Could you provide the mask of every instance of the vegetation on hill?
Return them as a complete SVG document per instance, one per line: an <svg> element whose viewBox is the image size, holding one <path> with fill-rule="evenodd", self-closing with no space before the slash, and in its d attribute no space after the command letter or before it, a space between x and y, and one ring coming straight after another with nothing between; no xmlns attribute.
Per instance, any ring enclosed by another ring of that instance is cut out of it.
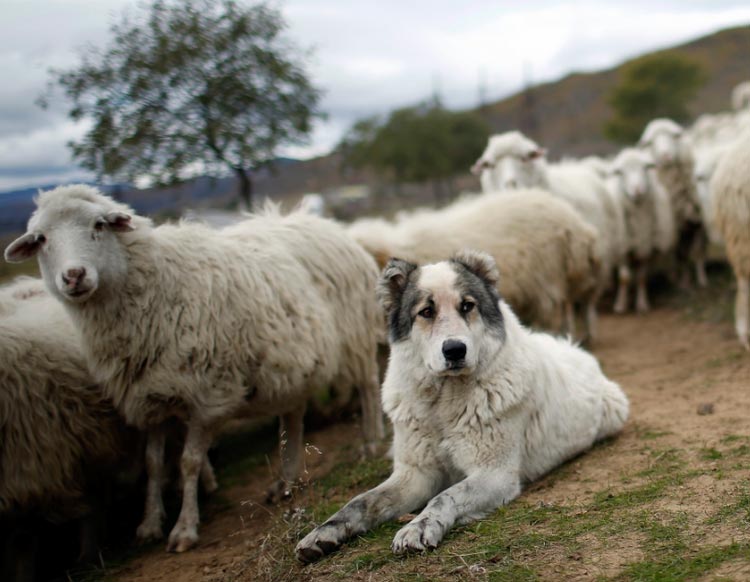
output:
<svg viewBox="0 0 750 582"><path fill-rule="evenodd" d="M665 117L683 124L691 118L687 107L705 80L705 75L700 65L692 59L669 52L663 52L650 55L634 60L623 66L622 79L609 95L608 101L614 111L614 115L605 125L604 132L607 137L618 143L630 144L638 140L646 126L652 119Z"/></svg>

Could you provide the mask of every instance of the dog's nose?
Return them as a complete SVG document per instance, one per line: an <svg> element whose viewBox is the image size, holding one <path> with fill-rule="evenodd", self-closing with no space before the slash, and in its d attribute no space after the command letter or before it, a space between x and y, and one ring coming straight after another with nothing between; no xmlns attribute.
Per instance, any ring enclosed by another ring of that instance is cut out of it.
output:
<svg viewBox="0 0 750 582"><path fill-rule="evenodd" d="M62 275L62 279L64 283L68 286L75 286L86 276L86 271L84 267L80 267L76 268L70 268Z"/></svg>
<svg viewBox="0 0 750 582"><path fill-rule="evenodd" d="M453 362L464 359L467 351L467 348L464 342L457 340L445 340L441 349L446 360Z"/></svg>

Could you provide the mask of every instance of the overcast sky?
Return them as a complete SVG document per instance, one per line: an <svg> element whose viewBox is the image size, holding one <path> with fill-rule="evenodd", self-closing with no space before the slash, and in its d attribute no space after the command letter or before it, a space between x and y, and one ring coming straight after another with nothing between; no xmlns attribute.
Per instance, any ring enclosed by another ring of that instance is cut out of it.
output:
<svg viewBox="0 0 750 582"><path fill-rule="evenodd" d="M288 34L299 46L313 49L311 76L325 92L322 105L329 117L317 126L309 146L292 148L283 153L301 158L326 153L354 120L420 101L437 90L449 107L465 107L477 104L480 79L484 80L489 99L496 99L519 90L526 74L535 82L552 80L572 71L590 71L608 67L646 51L682 42L729 26L750 24L750 3L746 0L676 0L672 1L608 0L574 2L477 0L289 0L278 2L289 24ZM0 0L0 78L6 79L0 86L0 190L81 178L85 175L73 165L65 142L81 135L83 128L66 120L67 103L58 99L44 112L33 103L45 88L49 67L66 68L77 63L77 49L87 43L106 44L108 27L135 0Z"/></svg>

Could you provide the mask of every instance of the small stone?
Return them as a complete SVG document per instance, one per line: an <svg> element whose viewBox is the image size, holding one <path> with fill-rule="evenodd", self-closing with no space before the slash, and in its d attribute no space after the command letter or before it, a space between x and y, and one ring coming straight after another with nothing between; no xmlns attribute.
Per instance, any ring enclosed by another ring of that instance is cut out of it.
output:
<svg viewBox="0 0 750 582"><path fill-rule="evenodd" d="M697 411L697 415L707 415L715 413L715 408L713 403L703 403L698 406Z"/></svg>

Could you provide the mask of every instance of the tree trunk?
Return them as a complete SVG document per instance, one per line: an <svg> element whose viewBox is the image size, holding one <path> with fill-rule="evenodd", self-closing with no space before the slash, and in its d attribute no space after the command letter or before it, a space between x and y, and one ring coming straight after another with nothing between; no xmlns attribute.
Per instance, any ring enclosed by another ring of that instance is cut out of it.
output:
<svg viewBox="0 0 750 582"><path fill-rule="evenodd" d="M243 203L247 211L252 211L252 204L253 186L252 179L249 172L243 168L239 167L234 168L239 180L239 187L238 194L242 203Z"/></svg>

